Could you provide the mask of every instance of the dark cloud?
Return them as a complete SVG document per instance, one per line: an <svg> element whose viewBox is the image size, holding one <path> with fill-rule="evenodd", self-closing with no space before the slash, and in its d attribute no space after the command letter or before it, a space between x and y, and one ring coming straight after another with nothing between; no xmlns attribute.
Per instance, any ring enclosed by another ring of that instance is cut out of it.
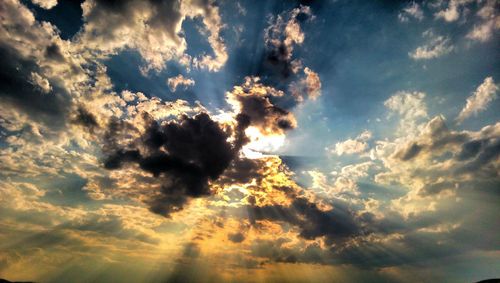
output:
<svg viewBox="0 0 500 283"><path fill-rule="evenodd" d="M344 204L336 202L333 209L327 210L322 210L314 203L302 197L295 198L289 207L279 205L258 207L254 206L248 208L248 214L251 221L262 220L282 221L299 227L300 231L300 236L306 239L315 239L319 237L325 237L328 243L332 243L337 241L346 239L355 235L359 235L363 232L359 221L351 210Z"/></svg>
<svg viewBox="0 0 500 283"><path fill-rule="evenodd" d="M479 152L487 143L487 141L483 140L474 140L463 144L461 152L457 155L457 159L461 161L462 161L475 157Z"/></svg>
<svg viewBox="0 0 500 283"><path fill-rule="evenodd" d="M290 240L286 238L279 238L275 240L266 240L258 239L252 242L251 250L253 255L259 257L263 257L272 259L274 261L280 261L280 259L288 257L291 252L290 250L283 247L283 244L290 242Z"/></svg>
<svg viewBox="0 0 500 283"><path fill-rule="evenodd" d="M54 43L46 47L45 52L45 57L48 59L53 60L59 62L64 62L65 60L65 59L60 48L57 44Z"/></svg>
<svg viewBox="0 0 500 283"><path fill-rule="evenodd" d="M419 154L419 153L423 148L423 146L419 145L420 144L414 142L406 148L396 153L396 157L404 161L407 161L413 158Z"/></svg>
<svg viewBox="0 0 500 283"><path fill-rule="evenodd" d="M356 221L354 214L345 206L343 204L337 203L333 209L326 211L320 210L315 203L312 203L304 199L298 198L293 203L293 207L299 214L304 216L306 220L300 226L302 230L300 234L303 237L307 239L314 239L318 237L325 236L330 240L349 237L360 233L361 232L358 221Z"/></svg>
<svg viewBox="0 0 500 283"><path fill-rule="evenodd" d="M427 124L425 133L407 144L406 146L395 153L393 156L403 161L409 161L424 155L424 158L433 158L441 162L450 161L446 170L436 170L426 173L433 178L437 178L441 175L450 173L453 178L466 174L472 175L477 179L493 179L498 178L498 158L500 155L500 140L495 131L496 126L487 127L476 133L465 131L460 131L449 130L444 121L441 117L436 117ZM460 187L456 181L444 181L436 179L434 182L428 181L426 185L419 191L419 195L426 196L439 193L443 191ZM418 169L419 173L425 172L425 169Z"/></svg>
<svg viewBox="0 0 500 283"><path fill-rule="evenodd" d="M231 241L235 243L239 243L245 240L245 236L240 232L235 232L237 233L232 233L228 235L228 239Z"/></svg>
<svg viewBox="0 0 500 283"><path fill-rule="evenodd" d="M260 239L253 242L251 247L252 255L269 259L271 262L294 263L303 263L326 264L336 264L333 255L328 249L324 249L315 243L308 245L304 248L288 248L283 245L291 241L284 238L279 238L276 240L262 240Z"/></svg>
<svg viewBox="0 0 500 283"><path fill-rule="evenodd" d="M429 138L430 142L427 142L429 150L441 150L447 146L461 144L465 142L469 139L468 134L461 132L450 131L446 125L445 120L440 117L436 117L429 122L427 126L429 131Z"/></svg>
<svg viewBox="0 0 500 283"><path fill-rule="evenodd" d="M84 108L83 107L79 107L76 112L74 119L72 121L73 123L81 125L88 128L92 130L97 127L99 127L99 124L98 124L95 116Z"/></svg>
<svg viewBox="0 0 500 283"><path fill-rule="evenodd" d="M249 183L253 179L257 179L261 177L261 172L258 170L263 167L264 161L256 159L238 158L233 161L218 181L220 183Z"/></svg>
<svg viewBox="0 0 500 283"><path fill-rule="evenodd" d="M463 156L471 158L471 155L477 156L475 158L467 162L461 166L455 169L454 174L462 174L480 172L482 177L489 177L498 178L499 174L493 163L497 160L500 155L500 138L493 138L483 142L484 144L478 148L478 146L473 143L472 146L470 143L463 146L459 156ZM490 170L480 170L489 167Z"/></svg>
<svg viewBox="0 0 500 283"><path fill-rule="evenodd" d="M261 72L259 75L274 75L282 79L287 79L294 73L292 67L290 58L292 54L290 49L283 43L282 43L277 46L273 46L268 49L264 54L264 56Z"/></svg>
<svg viewBox="0 0 500 283"><path fill-rule="evenodd" d="M266 48L263 54L262 62L259 69L258 75L267 79L272 80L279 84L292 78L296 74L301 63L297 60L293 60L293 55L294 45L301 44L303 39L299 36L295 37L288 33L288 29L295 30L291 33L301 34L299 24L303 23L312 18L311 12L308 7L304 6L299 7L283 13L272 19L271 24L265 31L264 37L265 37Z"/></svg>
<svg viewBox="0 0 500 283"><path fill-rule="evenodd" d="M233 91L227 94L230 103L239 108L240 113L237 117L239 124L251 125L257 127L263 134L280 134L296 127L296 120L292 113L274 104L270 99L283 97L284 93L272 87L266 86L259 82L260 78L250 77L246 77L245 81L242 85L234 87ZM245 121L239 121L243 119Z"/></svg>
<svg viewBox="0 0 500 283"><path fill-rule="evenodd" d="M137 139L124 146L119 144L118 139L129 132L124 129L134 127L126 122L112 121L109 126L106 136L107 143L103 149L107 155L103 165L108 169L117 169L128 163L135 163L143 170L162 180L160 195L149 201L150 208L153 212L163 215L168 215L172 212L180 210L189 198L210 195L209 181L217 180L221 175L237 157L238 152L244 143L244 137L242 133L248 124L245 119L240 119L240 123L235 130L236 140L232 144L228 140L232 133L213 120L205 113L201 113L193 117L182 116L179 121L173 121L162 125L146 116L149 125L144 133Z"/></svg>
<svg viewBox="0 0 500 283"><path fill-rule="evenodd" d="M222 183L245 183L260 176L259 169L262 165L261 161L238 157L239 149L250 140L245 134L245 129L251 125L258 127L265 133L281 133L294 127L296 122L290 113L272 104L268 96L281 94L270 88L262 86L256 81L250 81L242 93L232 94L240 105L240 112L235 116L236 123L234 127L223 126L212 120L208 114L201 113L193 117L183 116L178 120L161 124L146 114L144 118L146 126L142 133L130 123L117 119L112 119L104 136L103 152L105 152L104 167L108 169L118 169L127 164L134 164L160 180L161 188L156 196L147 201L151 211L163 215L169 215L173 212L181 210L186 202L191 198L211 195L209 183L215 181ZM88 124L95 120L83 110L79 109L79 116L81 123ZM252 92L255 83L267 93Z"/></svg>
<svg viewBox="0 0 500 283"><path fill-rule="evenodd" d="M20 57L22 56L7 46L0 45L0 62L1 66L0 73L0 101L18 108L29 115L33 119L45 123L49 126L56 127L64 125L71 101L67 92L50 81L51 90L45 90L35 82L33 80L33 74L41 73L39 67L34 59Z"/></svg>
<svg viewBox="0 0 500 283"><path fill-rule="evenodd" d="M274 105L270 101L268 97L256 96L239 96L238 99L240 102L242 107L241 112L249 117L251 124L263 128L268 128L277 132L294 128L294 121L290 120L289 112Z"/></svg>
<svg viewBox="0 0 500 283"><path fill-rule="evenodd" d="M445 190L454 188L456 183L447 181L442 181L444 182L439 182L425 185L422 189L419 190L419 195L421 196L425 196L435 194L437 194Z"/></svg>

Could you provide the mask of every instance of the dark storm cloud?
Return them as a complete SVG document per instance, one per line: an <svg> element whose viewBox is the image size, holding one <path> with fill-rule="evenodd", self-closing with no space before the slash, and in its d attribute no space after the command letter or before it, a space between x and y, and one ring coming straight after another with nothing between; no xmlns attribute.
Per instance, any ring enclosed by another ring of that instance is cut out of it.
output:
<svg viewBox="0 0 500 283"><path fill-rule="evenodd" d="M44 89L33 81L33 75L41 72L35 60L21 57L18 53L7 46L0 44L0 63L2 67L0 69L0 100L17 108L28 114L32 119L43 122L50 126L55 127L62 126L65 122L65 118L68 113L71 102L69 96L65 90L50 82L51 89Z"/></svg>
<svg viewBox="0 0 500 283"><path fill-rule="evenodd" d="M179 122L170 122L162 125L148 117L149 125L143 135L126 146L120 146L117 140L128 132L125 128L134 128L130 124L113 120L109 126L104 150L107 156L103 165L108 169L117 169L128 163L135 163L143 170L162 180L160 195L149 201L150 208L153 212L167 216L171 213L182 209L185 203L191 198L205 196L210 194L209 181L217 180L235 158L243 143L244 135L239 132L244 130L248 124L245 119L241 119L240 124L236 128L236 139L233 143L227 142L232 133L228 130L223 129L221 125L211 119L207 113L201 113L193 117L182 116Z"/></svg>

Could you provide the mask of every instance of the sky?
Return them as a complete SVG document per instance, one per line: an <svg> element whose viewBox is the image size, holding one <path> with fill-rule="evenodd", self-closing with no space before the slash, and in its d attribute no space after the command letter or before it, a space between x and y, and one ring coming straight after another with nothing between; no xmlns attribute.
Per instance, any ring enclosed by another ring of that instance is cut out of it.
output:
<svg viewBox="0 0 500 283"><path fill-rule="evenodd" d="M1 0L0 13L0 277L10 281L63 282L471 282L500 277L500 99L500 2L493 0L366 1L354 0L295 1L205 0Z"/></svg>

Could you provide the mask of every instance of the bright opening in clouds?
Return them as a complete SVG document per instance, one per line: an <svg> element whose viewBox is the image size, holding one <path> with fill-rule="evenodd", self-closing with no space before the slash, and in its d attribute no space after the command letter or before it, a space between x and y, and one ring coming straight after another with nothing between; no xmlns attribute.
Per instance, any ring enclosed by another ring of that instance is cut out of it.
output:
<svg viewBox="0 0 500 283"><path fill-rule="evenodd" d="M499 228L500 178L500 2L491 0L369 1L327 0L323 1L123 0L1 0L0 5L0 274L0 282L477 282L500 277L500 232Z"/></svg>

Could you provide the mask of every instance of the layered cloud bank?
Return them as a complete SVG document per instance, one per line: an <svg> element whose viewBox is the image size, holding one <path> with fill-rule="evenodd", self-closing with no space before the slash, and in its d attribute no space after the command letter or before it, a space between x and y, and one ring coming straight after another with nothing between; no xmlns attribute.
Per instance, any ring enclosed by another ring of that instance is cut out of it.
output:
<svg viewBox="0 0 500 283"><path fill-rule="evenodd" d="M236 10L242 17L255 13L248 4L207 1L84 1L80 4L82 25L75 34L63 40L59 26L39 18L65 4L60 1L26 1L8 0L0 2L0 191L1 215L0 277L47 282L187 282L328 281L333 277L342 282L376 281L383 282L407 282L446 279L449 273L436 270L436 261L453 265L477 259L487 264L498 262L499 237L493 225L496 219L500 168L500 125L498 115L487 112L497 104L498 87L496 73L473 80L464 99L449 101L420 87L395 88L377 100L368 101L380 126L365 121L348 135L337 134L335 140L327 132L345 132L337 109L324 107L331 97L338 99L347 92L330 84L324 72L328 50L317 60L313 60L315 26L322 26L321 6L294 4L267 13L251 43L240 39L246 27L231 26ZM392 14L394 22L404 25L443 21L450 24L474 14L473 30L462 37L470 44L486 44L495 38L498 27L497 3L493 1L450 1L446 3L400 5ZM451 36L427 28L415 38L425 44L399 53L410 64L425 64L462 51ZM109 70L110 60L132 51L141 59L124 85ZM257 67L244 68L231 60L241 46L254 44L259 52L250 57ZM170 93L157 96L134 85L135 74ZM311 154L288 154L297 143L312 149L319 140L327 146ZM488 113L488 122L471 129L461 126ZM330 119L336 120L308 137L308 133ZM472 272L475 279L495 273ZM197 52L196 40L209 51ZM442 104L442 113L433 104Z"/></svg>

